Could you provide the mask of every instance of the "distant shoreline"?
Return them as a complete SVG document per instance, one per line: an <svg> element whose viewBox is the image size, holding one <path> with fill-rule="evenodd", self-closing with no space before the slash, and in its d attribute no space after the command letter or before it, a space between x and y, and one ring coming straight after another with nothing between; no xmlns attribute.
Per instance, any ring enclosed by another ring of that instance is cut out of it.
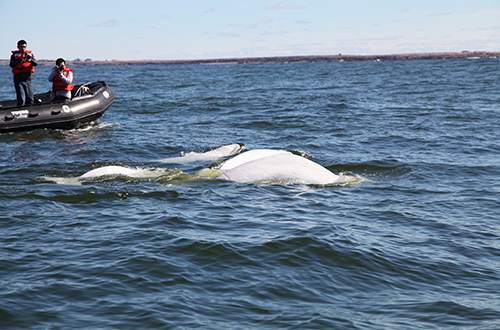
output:
<svg viewBox="0 0 500 330"><path fill-rule="evenodd" d="M364 61L382 61L405 60L453 59L476 58L500 58L500 52L474 51L464 51L460 52L417 53L407 54L368 55L323 55L301 56L252 57L238 58L203 59L183 60L117 60L95 61L90 60L80 61L68 61L68 65L137 65L160 64L205 64L209 65L220 64L252 64L275 63L301 63L324 62L341 62ZM47 60L43 59L36 62L41 65L53 65L55 60ZM10 60L0 60L0 65L8 65Z"/></svg>

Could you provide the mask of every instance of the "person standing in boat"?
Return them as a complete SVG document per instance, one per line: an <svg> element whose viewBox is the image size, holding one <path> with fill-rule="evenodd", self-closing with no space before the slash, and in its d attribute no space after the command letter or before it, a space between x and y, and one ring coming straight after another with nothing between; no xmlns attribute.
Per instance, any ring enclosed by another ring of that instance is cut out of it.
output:
<svg viewBox="0 0 500 330"><path fill-rule="evenodd" d="M12 70L17 98L17 106L30 105L34 104L34 92L32 84L31 75L35 72L34 67L38 65L32 52L32 51L27 50L27 42L24 40L19 40L17 44L18 50L12 52L10 60L10 66Z"/></svg>
<svg viewBox="0 0 500 330"><path fill-rule="evenodd" d="M54 100L67 100L71 99L71 91L75 87L71 85L73 81L73 74L72 69L66 67L66 61L62 58L58 58L56 61L56 66L54 67L49 75L48 80L53 83L53 91L55 94Z"/></svg>

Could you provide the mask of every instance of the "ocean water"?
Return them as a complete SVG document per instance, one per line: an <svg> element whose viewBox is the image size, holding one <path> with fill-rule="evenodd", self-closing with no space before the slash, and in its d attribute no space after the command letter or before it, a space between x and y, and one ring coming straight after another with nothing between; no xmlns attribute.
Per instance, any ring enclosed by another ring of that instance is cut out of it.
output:
<svg viewBox="0 0 500 330"><path fill-rule="evenodd" d="M500 59L234 65L74 66L75 83L105 80L115 92L116 100L100 120L82 129L68 131L50 130L0 134L0 329L461 329L488 330L500 328ZM195 177L191 174L216 165L212 160L170 165L154 161L191 152L200 153L231 143L243 143L247 149L283 149L302 153L332 172L363 178L357 184L325 186L243 183ZM73 178L108 164L164 173L143 178L109 176L76 184L58 184L47 177ZM13 99L15 95L8 66L0 66L0 99ZM38 66L33 83L37 93L51 89L47 77L51 68Z"/></svg>

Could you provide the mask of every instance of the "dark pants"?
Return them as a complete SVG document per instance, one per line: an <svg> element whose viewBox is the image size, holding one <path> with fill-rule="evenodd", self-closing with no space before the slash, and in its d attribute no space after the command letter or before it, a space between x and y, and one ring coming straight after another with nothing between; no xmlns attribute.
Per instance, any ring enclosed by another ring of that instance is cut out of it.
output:
<svg viewBox="0 0 500 330"><path fill-rule="evenodd" d="M29 81L14 81L15 88L17 96L17 104L18 106L29 105L33 105L34 101L34 93L31 80L27 80Z"/></svg>
<svg viewBox="0 0 500 330"><path fill-rule="evenodd" d="M53 101L60 101L65 100L63 101L67 100L69 100L71 99L61 95L56 95L52 100Z"/></svg>

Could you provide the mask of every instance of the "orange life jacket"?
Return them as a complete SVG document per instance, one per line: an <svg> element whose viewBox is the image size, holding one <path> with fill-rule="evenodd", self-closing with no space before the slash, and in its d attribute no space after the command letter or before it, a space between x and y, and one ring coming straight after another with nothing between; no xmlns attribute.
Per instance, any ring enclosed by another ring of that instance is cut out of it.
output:
<svg viewBox="0 0 500 330"><path fill-rule="evenodd" d="M18 49L17 51L12 51L16 59L21 58L22 58L21 62L13 68L12 69L12 73L16 74L28 72L35 73L35 71L32 62L26 60L26 58L23 58L21 53ZM31 55L33 51L26 50L25 53Z"/></svg>
<svg viewBox="0 0 500 330"><path fill-rule="evenodd" d="M67 84L60 78L59 74L56 74L53 81L53 91L60 91L64 90L69 91L73 90L74 86L70 85L72 84ZM64 76L67 77L70 71L71 73L72 71L70 68L66 68L62 71Z"/></svg>

